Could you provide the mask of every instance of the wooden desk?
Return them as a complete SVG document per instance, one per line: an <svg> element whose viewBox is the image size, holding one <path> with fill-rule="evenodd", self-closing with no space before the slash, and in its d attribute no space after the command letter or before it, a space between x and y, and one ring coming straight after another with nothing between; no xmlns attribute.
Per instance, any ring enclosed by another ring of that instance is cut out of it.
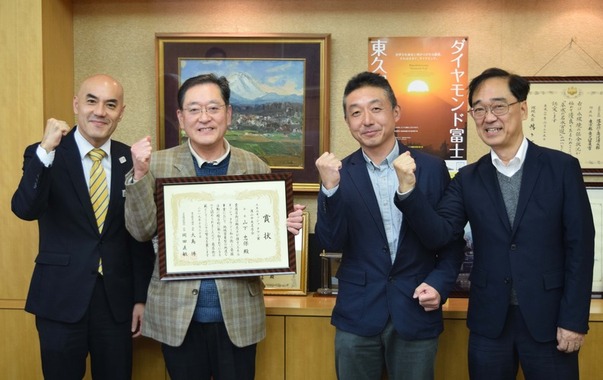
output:
<svg viewBox="0 0 603 380"><path fill-rule="evenodd" d="M298 380L316 379L325 380L336 379L334 364L334 339L335 329L330 323L330 317L336 299L332 297L317 297L309 296L265 296L268 330L266 339L258 345L257 380L271 380L275 379ZM451 298L444 306L444 331L440 337L436 365L436 380L468 380L467 357L468 330L466 326L466 320L468 300L464 298ZM591 302L590 330L580 354L581 378L592 379L598 378L603 371L603 363L596 351L596 346L603 343L603 300L598 299ZM517 379L524 379L521 373Z"/></svg>
<svg viewBox="0 0 603 380"><path fill-rule="evenodd" d="M258 346L256 380L306 380L310 379L327 380L336 379L334 367L334 328L330 323L330 317L335 301L334 297L317 297L309 296L266 296L267 326L267 337ZM24 300L0 300L0 333L4 338L0 344L0 378L15 378L32 379L41 378L41 369L38 339L33 315L23 312ZM467 299L451 299L444 307L444 331L440 337L436 365L436 380L467 380L467 349L468 331L465 325L466 319ZM580 356L581 379L599 379L603 371L603 364L596 347L603 344L603 300L598 299L591 302L590 329ZM147 338L135 339L133 379L156 380L168 380L159 343ZM85 379L90 379L89 372Z"/></svg>

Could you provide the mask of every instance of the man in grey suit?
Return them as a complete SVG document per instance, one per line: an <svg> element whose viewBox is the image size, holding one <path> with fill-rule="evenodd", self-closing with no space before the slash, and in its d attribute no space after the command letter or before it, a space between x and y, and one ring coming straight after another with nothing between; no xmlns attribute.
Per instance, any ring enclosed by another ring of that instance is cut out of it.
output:
<svg viewBox="0 0 603 380"><path fill-rule="evenodd" d="M265 337L265 309L263 297L263 284L259 276L197 280L161 281L156 263L149 289L143 334L161 342L167 369L172 380L197 379L254 379L256 344ZM178 118L180 127L188 137L188 141L174 148L152 153L151 138L146 136L131 147L134 168L126 178L126 227L137 240L144 241L153 238L157 230L157 208L154 198L156 178L227 175L259 174L271 172L269 166L252 153L231 146L224 137L232 118L232 108L229 103L230 90L227 78L204 74L189 79L183 83L178 92ZM302 206L296 205L287 220L289 229L294 232L301 227Z"/></svg>

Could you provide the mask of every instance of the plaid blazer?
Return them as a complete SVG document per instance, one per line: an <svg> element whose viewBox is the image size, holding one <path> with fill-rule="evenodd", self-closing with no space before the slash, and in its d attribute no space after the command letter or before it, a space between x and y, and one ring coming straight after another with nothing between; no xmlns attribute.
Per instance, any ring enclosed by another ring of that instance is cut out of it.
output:
<svg viewBox="0 0 603 380"><path fill-rule="evenodd" d="M193 159L187 142L176 147L152 153L150 172L136 183L132 183L132 170L126 177L126 198L125 211L126 227L137 240L144 241L152 239L157 230L157 209L154 196L157 178L196 176ZM200 280L161 281L159 277L158 261L156 262L148 292L142 334L171 346L181 346L191 322L200 289ZM242 347L257 343L265 337L265 308L263 296L263 283L258 276L251 277L216 279L217 287L225 325L231 340L236 346ZM260 174L271 172L269 166L252 153L231 146L231 155L227 175Z"/></svg>

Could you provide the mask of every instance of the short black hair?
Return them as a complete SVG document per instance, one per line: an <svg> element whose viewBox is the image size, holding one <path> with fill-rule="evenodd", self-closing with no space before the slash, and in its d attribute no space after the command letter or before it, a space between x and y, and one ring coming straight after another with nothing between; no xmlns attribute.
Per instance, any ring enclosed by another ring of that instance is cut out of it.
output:
<svg viewBox="0 0 603 380"><path fill-rule="evenodd" d="M530 84L528 80L518 75L510 73L500 68L489 68L473 79L471 81L469 85L469 93L468 97L470 107L473 107L473 95L475 92L484 81L491 78L506 78L511 92L518 101L526 101L530 88Z"/></svg>
<svg viewBox="0 0 603 380"><path fill-rule="evenodd" d="M198 85L208 83L213 83L217 85L220 89L222 98L226 106L230 105L229 101L230 97L230 89L228 80L224 76L218 77L212 73L203 74L187 79L178 90L178 106L181 111L183 108L183 103L186 92L192 87Z"/></svg>
<svg viewBox="0 0 603 380"><path fill-rule="evenodd" d="M343 103L343 107L344 115L346 115L346 100L348 95L352 92L363 87L375 87L383 89L386 93L393 108L397 106L397 100L394 91L386 78L379 74L365 71L356 75L349 80L344 90Z"/></svg>

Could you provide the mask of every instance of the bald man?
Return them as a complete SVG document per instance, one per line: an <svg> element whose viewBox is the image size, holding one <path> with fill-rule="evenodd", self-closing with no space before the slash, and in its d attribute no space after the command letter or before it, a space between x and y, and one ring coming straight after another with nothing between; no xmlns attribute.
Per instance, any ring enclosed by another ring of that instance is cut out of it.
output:
<svg viewBox="0 0 603 380"><path fill-rule="evenodd" d="M130 379L132 366L132 338L140 335L147 289L153 265L154 256L151 243L138 243L125 229L124 206L125 174L133 167L128 145L110 139L125 110L123 86L108 75L94 75L84 80L73 100L73 109L77 119L76 127L72 128L64 121L53 119L47 121L42 141L26 148L24 155L23 175L12 200L12 211L22 220L37 220L39 228L39 245L25 309L35 315L40 342L43 375L45 379L82 379L86 374L86 356L90 353L92 377L96 379ZM100 183L98 187L105 207L95 208L91 199L91 182ZM90 180L91 172L98 175ZM94 166L93 159L101 163Z"/></svg>

